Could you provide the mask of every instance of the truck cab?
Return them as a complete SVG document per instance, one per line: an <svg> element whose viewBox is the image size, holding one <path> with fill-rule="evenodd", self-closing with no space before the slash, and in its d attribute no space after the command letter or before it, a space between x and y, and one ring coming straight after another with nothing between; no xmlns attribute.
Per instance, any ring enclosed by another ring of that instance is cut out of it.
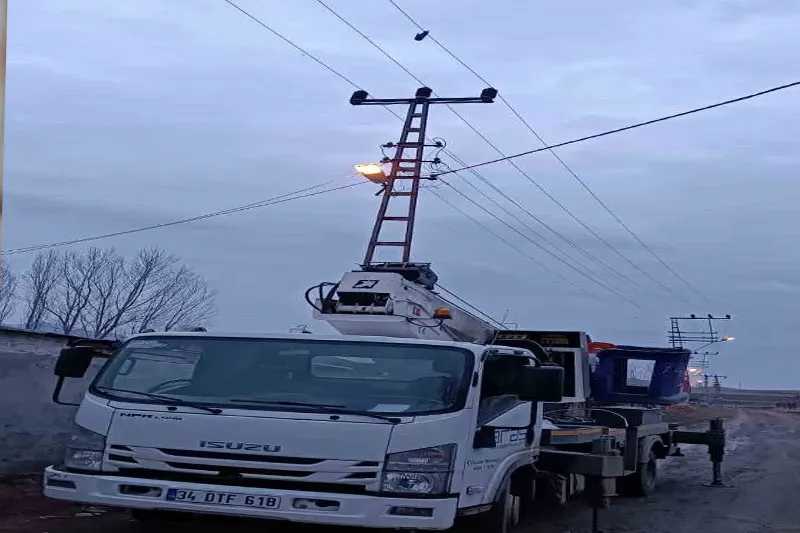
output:
<svg viewBox="0 0 800 533"><path fill-rule="evenodd" d="M106 359L78 406L73 434L62 462L44 470L44 493L51 498L134 510L138 518L154 519L186 512L380 528L449 529L458 515L479 514L488 531L506 531L527 492L519 487L531 486L542 433L542 402L561 402L564 388L564 368L542 365L532 352L523 348L461 342L353 336L215 334L204 332L139 334L109 349L83 342L64 349L57 363L56 402L65 379L83 377L95 357Z"/></svg>

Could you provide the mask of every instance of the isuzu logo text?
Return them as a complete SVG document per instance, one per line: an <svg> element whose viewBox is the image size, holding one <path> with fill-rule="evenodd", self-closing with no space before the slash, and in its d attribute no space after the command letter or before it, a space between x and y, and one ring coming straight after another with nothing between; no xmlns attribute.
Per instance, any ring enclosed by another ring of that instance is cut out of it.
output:
<svg viewBox="0 0 800 533"><path fill-rule="evenodd" d="M242 450L243 451L261 451L269 453L277 453L283 448L278 445L263 444L255 443L248 443L228 441L210 441L202 440L199 444L200 448L215 449Z"/></svg>

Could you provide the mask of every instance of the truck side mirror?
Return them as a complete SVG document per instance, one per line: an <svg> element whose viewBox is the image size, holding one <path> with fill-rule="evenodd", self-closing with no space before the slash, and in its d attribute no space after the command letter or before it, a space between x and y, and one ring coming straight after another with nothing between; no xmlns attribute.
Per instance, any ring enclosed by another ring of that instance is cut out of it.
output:
<svg viewBox="0 0 800 533"><path fill-rule="evenodd" d="M563 367L557 366L545 366L535 367L527 366L521 368L517 380L517 389L516 393L519 398L524 401L545 402L559 402L563 399L564 389L564 371Z"/></svg>
<svg viewBox="0 0 800 533"><path fill-rule="evenodd" d="M76 347L67 347L62 349L54 367L54 374L61 378L80 378L84 377L92 361L96 354L95 348L82 346Z"/></svg>
<svg viewBox="0 0 800 533"><path fill-rule="evenodd" d="M65 379L70 378L83 378L95 357L107 358L108 354L104 350L112 349L116 345L112 343L104 343L108 346L69 346L62 349L56 362L54 368L54 374L58 379L53 390L52 399L54 403L62 405L70 405L75 406L80 404L61 401L60 395Z"/></svg>

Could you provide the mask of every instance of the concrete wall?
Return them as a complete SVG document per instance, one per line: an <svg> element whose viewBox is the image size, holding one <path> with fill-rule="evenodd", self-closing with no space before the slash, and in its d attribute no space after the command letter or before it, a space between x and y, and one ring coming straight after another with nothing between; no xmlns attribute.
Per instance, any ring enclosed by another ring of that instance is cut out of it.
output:
<svg viewBox="0 0 800 533"><path fill-rule="evenodd" d="M36 334L0 329L0 475L7 474L36 472L43 466L59 459L72 426L72 417L76 408L56 405L50 400L55 379L53 367L60 350L66 344L68 337L49 334ZM68 380L62 397L70 401L78 401L91 376L83 380Z"/></svg>

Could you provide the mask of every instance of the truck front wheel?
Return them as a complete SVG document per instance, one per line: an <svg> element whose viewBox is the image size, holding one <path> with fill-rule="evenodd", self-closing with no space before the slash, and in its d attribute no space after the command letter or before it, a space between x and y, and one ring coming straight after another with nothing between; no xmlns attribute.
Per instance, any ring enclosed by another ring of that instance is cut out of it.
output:
<svg viewBox="0 0 800 533"><path fill-rule="evenodd" d="M508 533L516 526L520 523L522 500L522 496L515 496L511 491L511 482L510 479L505 482L498 499L489 511L476 516L476 521L472 530L476 532L487 533Z"/></svg>

